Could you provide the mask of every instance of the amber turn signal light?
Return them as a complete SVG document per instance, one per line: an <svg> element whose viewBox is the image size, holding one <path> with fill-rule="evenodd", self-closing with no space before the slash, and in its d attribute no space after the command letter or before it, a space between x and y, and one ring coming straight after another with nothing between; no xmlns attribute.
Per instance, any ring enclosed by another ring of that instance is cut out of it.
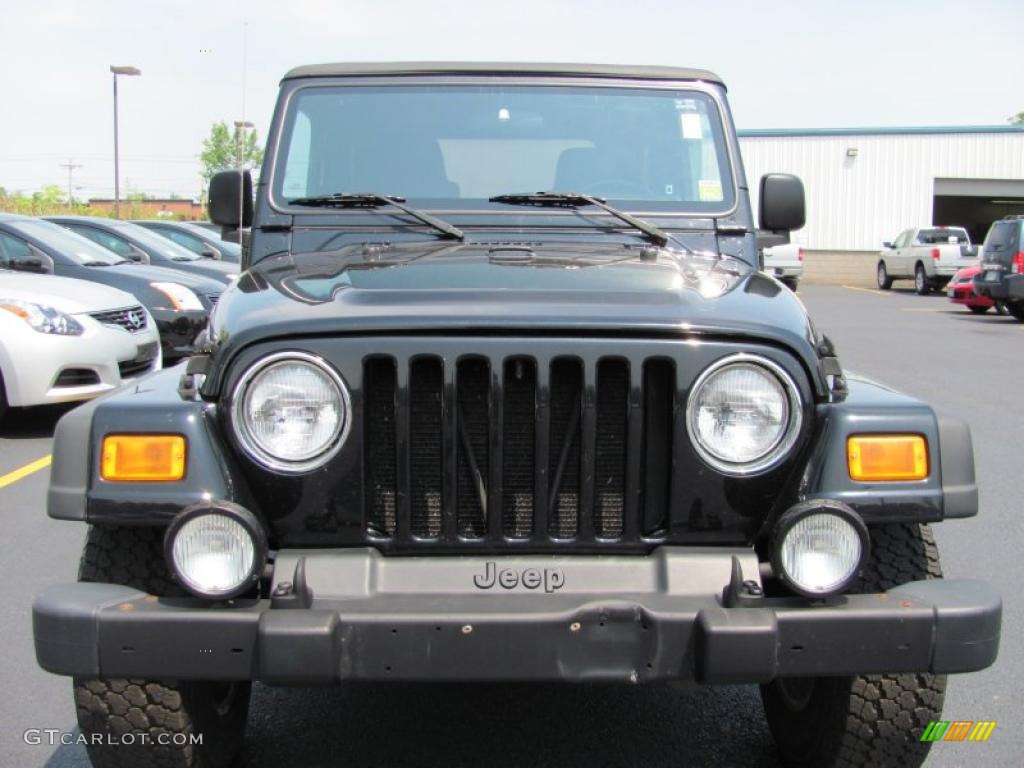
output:
<svg viewBox="0 0 1024 768"><path fill-rule="evenodd" d="M118 482L153 482L181 480L184 476L186 460L186 442L184 437L179 435L150 435L123 434L106 436L103 441L101 457L101 475L104 480Z"/></svg>
<svg viewBox="0 0 1024 768"><path fill-rule="evenodd" d="M888 481L918 481L928 477L928 466L927 442L923 435L903 435L882 434L878 435L861 435L848 438L848 461L849 475L852 480L865 482Z"/></svg>

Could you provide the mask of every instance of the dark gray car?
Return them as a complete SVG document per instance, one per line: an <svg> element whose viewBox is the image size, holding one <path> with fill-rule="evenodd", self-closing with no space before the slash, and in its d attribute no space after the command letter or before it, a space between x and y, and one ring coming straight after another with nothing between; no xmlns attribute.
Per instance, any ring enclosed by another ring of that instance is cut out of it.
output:
<svg viewBox="0 0 1024 768"><path fill-rule="evenodd" d="M73 216L46 217L51 221L66 227L124 258L182 271L228 283L237 278L239 269L234 265L202 257L134 223L120 220Z"/></svg>

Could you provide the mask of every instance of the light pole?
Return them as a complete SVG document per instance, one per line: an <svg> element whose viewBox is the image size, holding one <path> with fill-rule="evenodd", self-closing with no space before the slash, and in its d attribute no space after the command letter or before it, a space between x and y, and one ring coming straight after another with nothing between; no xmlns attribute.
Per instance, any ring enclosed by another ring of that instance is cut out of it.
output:
<svg viewBox="0 0 1024 768"><path fill-rule="evenodd" d="M119 165L118 142L118 112L117 79L118 75L131 76L140 76L142 71L133 66L120 66L110 65L109 69L113 77L114 136L114 171L115 179L114 188L115 192L114 203L115 218L120 218L119 199Z"/></svg>
<svg viewBox="0 0 1024 768"><path fill-rule="evenodd" d="M253 122L242 120L234 120L235 134L236 167L243 168L242 155L242 149L244 133L246 129L251 129L255 127Z"/></svg>

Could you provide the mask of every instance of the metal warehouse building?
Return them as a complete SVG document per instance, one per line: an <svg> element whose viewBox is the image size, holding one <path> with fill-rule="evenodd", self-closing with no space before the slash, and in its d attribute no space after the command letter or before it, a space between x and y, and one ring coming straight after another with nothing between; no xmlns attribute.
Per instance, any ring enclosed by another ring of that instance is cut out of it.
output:
<svg viewBox="0 0 1024 768"><path fill-rule="evenodd" d="M993 220L1009 214L1024 214L1024 127L1007 126L862 129L780 130L740 130L740 144L755 206L758 179L767 172L788 172L802 177L807 195L807 226L793 235L793 241L815 250L842 251L878 251L882 240L893 240L901 230L917 225L964 225L979 243Z"/></svg>

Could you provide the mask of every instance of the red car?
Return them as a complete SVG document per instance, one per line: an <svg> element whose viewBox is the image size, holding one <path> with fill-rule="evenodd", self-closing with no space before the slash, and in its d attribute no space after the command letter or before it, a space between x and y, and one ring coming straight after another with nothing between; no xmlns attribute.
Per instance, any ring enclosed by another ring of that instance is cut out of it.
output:
<svg viewBox="0 0 1024 768"><path fill-rule="evenodd" d="M965 305L972 313L981 314L988 311L992 306L996 307L997 313L1001 315L1007 312L1001 302L996 302L985 296L980 295L975 292L974 283L975 278L981 271L980 267L976 265L959 269L947 286L947 295L953 303Z"/></svg>

